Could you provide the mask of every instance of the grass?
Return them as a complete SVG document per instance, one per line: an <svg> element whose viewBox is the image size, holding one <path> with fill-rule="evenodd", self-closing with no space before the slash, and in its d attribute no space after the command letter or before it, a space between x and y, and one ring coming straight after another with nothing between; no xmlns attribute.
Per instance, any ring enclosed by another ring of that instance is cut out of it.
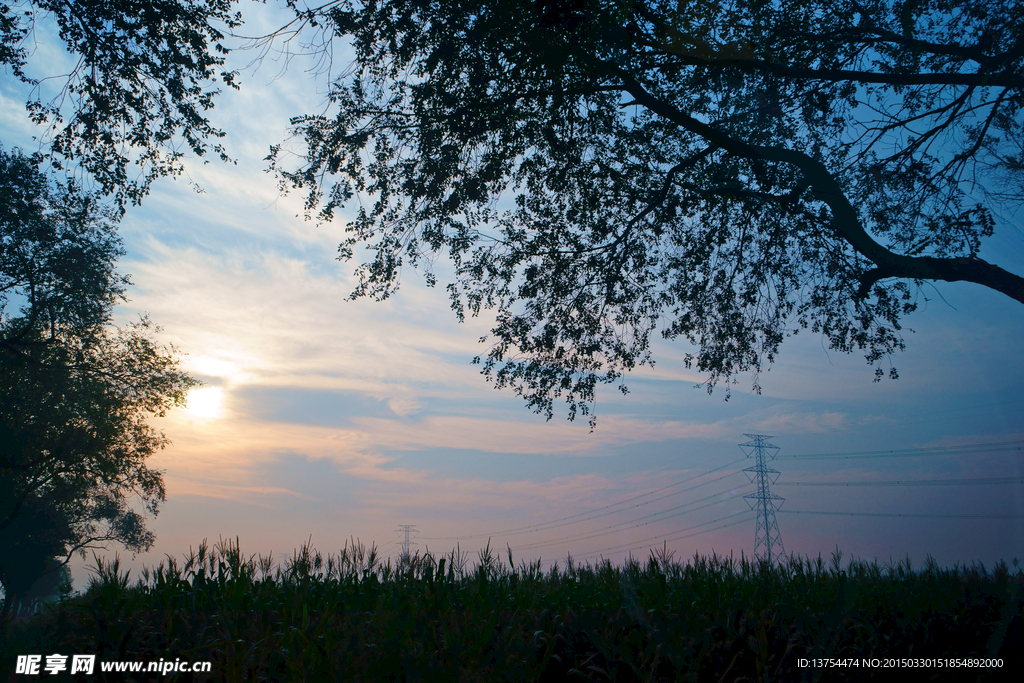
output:
<svg viewBox="0 0 1024 683"><path fill-rule="evenodd" d="M927 669L926 677L966 680L1002 680L1024 663L1021 593L1024 575L1018 565L940 567L932 560L915 570L909 560L889 565L843 560L838 552L829 560L793 557L782 567L710 555L679 563L665 548L643 561L579 565L570 558L542 572L540 562L516 564L510 552L481 551L472 566L458 548L445 556L417 555L394 564L355 540L336 555L323 556L307 543L282 567L268 557L243 555L236 542L204 543L180 564L170 559L134 580L118 564L95 559L94 577L83 594L68 597L39 615L10 624L3 653L5 665L22 653L90 653L107 660L212 660L211 674L172 674L159 680L276 681L551 681L568 679L602 681L854 680L891 678L892 671L864 666L864 660L896 658L1003 658L1003 669ZM857 669L800 667L800 660L854 658Z"/></svg>

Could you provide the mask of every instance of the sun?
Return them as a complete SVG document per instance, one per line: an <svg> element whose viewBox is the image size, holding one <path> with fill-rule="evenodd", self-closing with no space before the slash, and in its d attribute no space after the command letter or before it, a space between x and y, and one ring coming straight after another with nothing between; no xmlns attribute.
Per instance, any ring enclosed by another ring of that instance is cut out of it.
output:
<svg viewBox="0 0 1024 683"><path fill-rule="evenodd" d="M190 391L187 397L187 404L184 410L192 419L203 420L210 420L220 418L223 414L223 389L219 387L206 387Z"/></svg>

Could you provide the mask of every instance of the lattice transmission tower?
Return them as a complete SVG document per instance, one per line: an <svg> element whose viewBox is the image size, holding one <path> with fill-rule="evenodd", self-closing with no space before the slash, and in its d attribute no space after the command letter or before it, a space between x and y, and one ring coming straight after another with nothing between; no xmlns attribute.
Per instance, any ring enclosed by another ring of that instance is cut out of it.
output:
<svg viewBox="0 0 1024 683"><path fill-rule="evenodd" d="M404 533L404 540L399 542L401 548L400 557L408 560L410 556L410 547L418 544L411 540L412 536L418 533L416 529L416 525L406 525L399 525L398 529L396 529L396 533Z"/></svg>
<svg viewBox="0 0 1024 683"><path fill-rule="evenodd" d="M781 506L785 499L770 492L769 484L776 482L780 472L767 466L767 458L775 459L780 448L767 442L772 436L754 434L744 434L752 440L739 445L747 457L755 457L755 466L744 470L752 483L756 483L756 493L744 496L751 508L757 512L757 519L755 533L754 555L756 559L774 563L780 562L786 557L775 513Z"/></svg>

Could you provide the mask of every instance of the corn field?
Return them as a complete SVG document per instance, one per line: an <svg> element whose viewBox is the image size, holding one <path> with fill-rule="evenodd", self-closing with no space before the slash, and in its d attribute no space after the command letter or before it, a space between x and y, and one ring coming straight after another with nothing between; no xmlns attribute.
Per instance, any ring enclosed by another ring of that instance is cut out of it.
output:
<svg viewBox="0 0 1024 683"><path fill-rule="evenodd" d="M939 567L933 560L915 569L909 560L885 565L843 559L838 550L829 560L793 557L779 566L711 555L680 562L664 548L645 559L580 565L568 557L543 572L540 561L516 563L509 548L497 553L487 546L470 565L468 554L457 548L447 555L418 554L392 562L356 540L326 557L307 543L282 565L270 557L243 554L236 541L204 542L179 564L171 558L133 579L117 560L94 559L94 576L82 594L68 595L31 618L18 617L4 627L4 669L24 652L90 652L102 659L186 659L212 661L211 673L166 675L158 680L263 681L791 681L890 679L895 671L883 667L894 658L1002 658L1002 668L931 668L916 672L937 680L1003 680L1022 671L1024 648L1021 594L1024 575L1019 565ZM809 666L816 660L847 663L840 667ZM8 680L28 680L12 673Z"/></svg>

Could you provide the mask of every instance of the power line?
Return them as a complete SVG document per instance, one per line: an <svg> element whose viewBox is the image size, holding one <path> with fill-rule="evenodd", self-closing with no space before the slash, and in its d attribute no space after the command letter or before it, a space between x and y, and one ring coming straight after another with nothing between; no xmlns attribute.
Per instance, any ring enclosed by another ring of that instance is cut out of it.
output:
<svg viewBox="0 0 1024 683"><path fill-rule="evenodd" d="M868 512L845 512L823 511L791 510L781 510L780 512L787 514L797 514L839 516L884 517L929 518L974 519L1024 519L1024 515L1004 514L972 514L950 513L890 513Z"/></svg>
<svg viewBox="0 0 1024 683"><path fill-rule="evenodd" d="M849 459L872 458L913 457L932 455L963 455L994 452L1019 451L1024 450L1024 440L1010 440L1012 441L992 442L966 445L913 448L871 451L861 451L837 453L815 453L798 455L782 456L786 459Z"/></svg>
<svg viewBox="0 0 1024 683"><path fill-rule="evenodd" d="M1009 484L1024 484L1024 477L988 477L983 478L930 479L920 480L896 480L874 481L868 480L839 482L835 481L817 482L784 482L778 485L793 486L822 486L839 487L852 486L856 487L885 486L932 486L955 485L986 485Z"/></svg>
<svg viewBox="0 0 1024 683"><path fill-rule="evenodd" d="M737 474L735 471L681 490L653 497L740 462L741 458L665 486L587 511L539 523L481 534L443 537L422 537L426 540L470 540L505 535L513 536L545 531L625 512L699 488ZM1024 450L1024 439L961 445L834 453L817 453L783 456L788 459L841 459L915 457L933 455L962 455ZM798 514L840 516L983 519L1020 519L1024 516L1012 515L933 514L927 513L868 513L778 510L779 504L783 499L768 492L771 509L768 521L763 509L758 509L758 529L755 533L755 557L758 549L758 538L767 549L769 538L773 546L782 549L781 537L773 513L777 511ZM558 539L520 546L518 550L528 550L604 536L629 527L638 528L659 521L707 508L716 502L694 508L695 504L722 495L723 491L679 505L622 522ZM984 478L826 482L784 482L783 485L804 486L925 486L960 485L1024 484L1024 477L988 477ZM667 537L663 535L598 551L581 559L623 548L637 548L652 540L675 541L739 524L746 520L733 521L717 527L679 536L679 534L743 514L739 512L682 529ZM757 467L744 470L759 480L763 475L779 474L776 470L764 469L762 476ZM757 508L764 508L759 492L745 497L758 500ZM755 442L740 445L755 448L751 454L756 453L756 440L760 435L749 435ZM765 449L778 449L770 444L763 444ZM771 554L785 555L783 551ZM757 535L762 528L766 533Z"/></svg>
<svg viewBox="0 0 1024 683"><path fill-rule="evenodd" d="M664 535L653 536L639 541L631 542L591 552L578 558L582 560L591 559L602 555L607 552L618 552L624 550L631 550L643 547L650 547L651 541L677 541L748 522L750 510L741 510L732 514L688 527L678 531L671 535ZM701 527L735 517L739 515L745 515L744 518L719 526L689 534L683 533Z"/></svg>
<svg viewBox="0 0 1024 683"><path fill-rule="evenodd" d="M622 527L631 528L639 528L656 522L705 509L714 505L721 504L722 501L711 502L694 508L694 504L723 495L724 491L666 510L654 513L636 519L606 527L590 532L586 532L582 535L569 536L556 540L540 542L519 546L519 551L584 540L623 531ZM635 523L657 516L661 517L637 524ZM692 508L685 510L681 508Z"/></svg>
<svg viewBox="0 0 1024 683"><path fill-rule="evenodd" d="M602 536L619 531L623 531L622 527L629 527L638 528L659 521L707 508L720 503L711 503L694 508L692 506L695 504L723 494L725 490L688 503L661 511L599 529L591 532L583 532L583 534L570 535L562 538L549 541L545 541L519 546L517 550L528 550L566 543L579 541ZM775 522L775 532L773 535L774 542L776 546L781 548L781 539L778 533L777 526L777 522ZM694 487L677 492L669 495L674 495L697 488L711 482L705 482ZM719 520L713 520L710 522L706 522L687 528L690 529L697 528L705 524L712 523ZM764 444L765 449L778 448L769 444ZM758 468L747 468L746 472L756 472ZM777 473L775 470L765 470L764 474ZM712 481L715 481L722 479L736 473L731 473ZM639 524L636 523L651 518L659 518ZM769 493L775 500L782 500L781 498ZM781 556L784 552L784 550L777 554ZM729 464L742 461L741 459ZM744 496L748 499L752 496ZM740 446L745 446L750 444L744 444Z"/></svg>
<svg viewBox="0 0 1024 683"><path fill-rule="evenodd" d="M737 474L737 472L731 472L712 480L654 499L628 507L616 510L611 510L639 499L651 496L683 485L689 482L743 461L742 457L697 475L692 476L663 487L587 511L548 521L526 526L503 530L477 534L442 537L421 537L425 540L464 540L518 535L540 531L544 531L601 517L646 505L652 502L683 493Z"/></svg>
<svg viewBox="0 0 1024 683"><path fill-rule="evenodd" d="M565 522L529 531L511 535L520 535L524 533L534 533L534 531L543 531L574 524L614 514L620 513L640 507L688 492L692 491L712 483L734 476L740 472L729 472L717 478L697 484L688 488L677 491L625 508L617 510L612 510L586 517L570 522ZM725 492L720 492L708 497L689 502L675 508L650 514L627 522L611 525L615 528L624 524L629 524L638 519L644 519L686 506L719 495ZM691 478L685 481L691 481L707 474L705 473Z"/></svg>

